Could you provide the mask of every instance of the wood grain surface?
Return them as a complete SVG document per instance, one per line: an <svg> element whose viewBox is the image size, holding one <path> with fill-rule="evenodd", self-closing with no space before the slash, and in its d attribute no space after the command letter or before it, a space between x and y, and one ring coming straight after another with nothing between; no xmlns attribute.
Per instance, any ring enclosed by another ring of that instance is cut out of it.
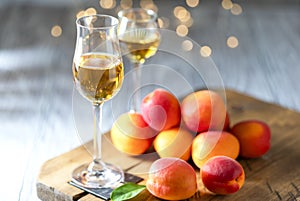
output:
<svg viewBox="0 0 300 201"><path fill-rule="evenodd" d="M92 6L100 13L116 15L116 9L103 10L99 6L99 1L73 0L64 1L56 0L1 0L0 5L0 114L0 145L2 182L0 190L1 200L8 201L14 200L27 201L39 200L36 194L36 181L41 165L49 159L62 154L82 144L77 134L78 130L74 120L72 104L73 90L71 67L75 41L75 21L77 12ZM298 79L300 72L300 20L300 0L260 0L248 1L238 0L233 2L240 4L243 10L242 15L234 15L228 10L223 9L220 1L202 0L197 8L189 8L191 15L194 19L194 23L189 29L188 35L201 45L208 45L212 50L212 57L224 82L224 86L255 97L261 100L277 104L293 110L300 111L300 87ZM173 15L173 8L178 5L188 8L184 1L180 0L154 1L159 7L158 15L170 19L170 30L175 30L178 22ZM291 139L286 142L292 146L294 142L287 134L298 127L283 118L278 124L286 124L289 128L281 137ZM240 44L237 48L230 48L226 45L226 41L229 36L236 36ZM51 37L51 28L57 24L63 29L60 37ZM292 172L293 168L298 168L294 161L288 161L287 167ZM294 147L287 153L278 151L283 159L290 154L294 154ZM280 192L281 187L272 187L272 181L269 181L272 193ZM139 6L139 1L134 1L134 6ZM83 115L87 110L80 109ZM277 162L271 166L275 168ZM278 115L275 111L272 116ZM170 65L174 64L171 59Z"/></svg>
<svg viewBox="0 0 300 201"><path fill-rule="evenodd" d="M229 90L226 92L227 98L228 111L231 118L232 124L243 120L256 119L264 121L270 126L272 135L271 142L271 149L262 157L255 159L238 159L244 168L246 177L245 183L241 190L235 194L224 196L211 195L199 181L199 190L190 200L275 200L296 200L300 198L300 180L299 176L300 172L300 162L299 158L300 150L297 145L300 143L300 136L298 132L300 128L300 113L295 112L275 105L260 101ZM71 200L101 200L92 195L84 193L77 189L67 183L70 179L71 172L76 166L90 161L91 157L83 146L50 160L46 162L42 168L37 182L38 194L41 199L45 201L57 199L58 201ZM118 165L130 173L138 175L147 178L147 172L152 162L160 157L155 154L141 157L131 157L121 153L114 148L110 142L109 134L104 138L103 147L105 151L103 157L105 161ZM132 200L160 200L150 195L147 191L141 194ZM199 168L195 169L199 178ZM91 142L88 146L92 146Z"/></svg>

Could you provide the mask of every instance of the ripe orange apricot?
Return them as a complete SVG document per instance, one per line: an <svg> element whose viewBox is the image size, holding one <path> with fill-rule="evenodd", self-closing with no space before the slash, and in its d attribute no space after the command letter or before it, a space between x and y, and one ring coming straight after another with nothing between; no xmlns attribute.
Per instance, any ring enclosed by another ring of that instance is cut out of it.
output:
<svg viewBox="0 0 300 201"><path fill-rule="evenodd" d="M181 107L181 112L182 118L185 124L191 131L198 132L203 132L209 130L223 130L226 113L226 108L222 97L215 92L210 90L202 90L190 94L185 97L182 102Z"/></svg>
<svg viewBox="0 0 300 201"><path fill-rule="evenodd" d="M204 163L200 171L200 176L205 187L212 192L219 194L224 194L222 195L231 194L237 192L243 186L245 179L245 175L244 170L240 163L233 159L229 157L225 156L214 156Z"/></svg>
<svg viewBox="0 0 300 201"><path fill-rule="evenodd" d="M269 126L264 122L256 120L246 120L248 121L243 121L236 124L232 127L231 132L236 136L240 143L240 156L247 158L255 158L259 157L263 155L269 150L271 145L270 142L271 136L271 132Z"/></svg>
<svg viewBox="0 0 300 201"><path fill-rule="evenodd" d="M201 168L206 161L210 158L214 156L221 155L227 156L231 158L236 159L239 154L240 147L238 139L233 135L227 132L223 131L210 131L202 133L201 133L195 137L193 141L192 148L192 158L194 163L200 168Z"/></svg>
<svg viewBox="0 0 300 201"><path fill-rule="evenodd" d="M151 146L156 133L153 129L149 127L147 123L142 118L141 114L135 113L125 113L120 115L114 123L110 131L112 142L117 149L125 153L135 155L142 154Z"/></svg>
<svg viewBox="0 0 300 201"><path fill-rule="evenodd" d="M162 158L153 162L150 168L149 175L146 184L148 191L153 195L159 198L167 200L181 200L189 198L195 194L197 190L197 180L195 171L191 165L185 161L181 159L175 158Z"/></svg>
<svg viewBox="0 0 300 201"><path fill-rule="evenodd" d="M177 127L172 129L162 131L158 134L153 142L154 148L156 150L160 157L175 157L180 158L186 161L190 158L191 154L191 146L193 139L193 138L192 134L188 131L182 128Z"/></svg>
<svg viewBox="0 0 300 201"><path fill-rule="evenodd" d="M166 130L179 125L181 120L181 114L179 101L177 99L172 93L163 89L156 89L145 97L142 102L141 107L141 112L144 119L148 124L149 126L158 131Z"/></svg>

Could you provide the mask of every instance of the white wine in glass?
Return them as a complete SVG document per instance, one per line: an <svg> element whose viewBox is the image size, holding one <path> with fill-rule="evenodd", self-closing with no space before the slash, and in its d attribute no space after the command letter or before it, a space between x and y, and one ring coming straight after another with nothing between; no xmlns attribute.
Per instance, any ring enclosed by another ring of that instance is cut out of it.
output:
<svg viewBox="0 0 300 201"><path fill-rule="evenodd" d="M122 53L128 57L130 61L134 64L134 68L139 68L146 60L156 54L158 47L160 43L160 34L157 21L157 15L154 11L141 8L130 8L132 9L121 10L118 14L119 19L120 23L119 25L118 32ZM135 97L133 97L131 107L131 111L134 112L138 111L139 105L139 93L137 92ZM139 70L137 72L136 78L133 81L136 86L134 87L138 88L140 80Z"/></svg>
<svg viewBox="0 0 300 201"><path fill-rule="evenodd" d="M127 32L124 33L119 40L120 40L120 44L121 48L124 52L128 53L127 56L133 63L142 64L149 58L154 55L155 55L160 42L160 34L156 31L158 30L151 29L139 28L141 29L137 29Z"/></svg>
<svg viewBox="0 0 300 201"><path fill-rule="evenodd" d="M124 180L124 172L118 167L104 162L101 158L101 141L102 135L101 130L102 108L104 102L112 98L121 88L124 76L123 64L117 35L118 19L107 15L89 15L76 20L77 32L76 45L72 69L75 87L81 95L92 103L94 111L94 154L93 161L88 164L84 164L74 170L72 174L72 181L82 186L89 188L93 188L114 187Z"/></svg>
<svg viewBox="0 0 300 201"><path fill-rule="evenodd" d="M79 60L78 64L74 63L73 72L78 91L91 102L96 103L104 101L109 99L113 97L117 92L120 88L124 75L123 69L123 65L121 59L115 56L107 54L101 53L88 53L82 55Z"/></svg>

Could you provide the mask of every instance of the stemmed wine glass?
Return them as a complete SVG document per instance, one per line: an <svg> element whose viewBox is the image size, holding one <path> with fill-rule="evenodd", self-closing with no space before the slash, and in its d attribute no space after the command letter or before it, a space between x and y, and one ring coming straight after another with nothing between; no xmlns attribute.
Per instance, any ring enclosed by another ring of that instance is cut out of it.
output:
<svg viewBox="0 0 300 201"><path fill-rule="evenodd" d="M73 75L76 88L82 96L89 100L93 104L94 122L94 158L91 163L82 165L73 171L72 176L72 181L84 187L93 188L112 187L124 180L124 174L121 169L111 164L106 163L101 160L101 121L102 107L104 102L112 98L120 89L123 81L124 75L123 65L117 32L118 24L118 19L107 15L92 15L79 18L76 22L77 32L76 45L73 63Z"/></svg>
<svg viewBox="0 0 300 201"><path fill-rule="evenodd" d="M121 48L123 55L127 55L130 61L134 64L134 68L136 69L136 77L133 81L135 85L135 89L138 89L139 84L140 80L140 72L137 68L141 67L141 66L147 59L156 54L160 41L160 35L158 27L157 19L157 15L154 11L141 8L132 8L128 9L119 11L118 16L120 22L118 32L120 43ZM140 98L140 93L136 90L136 95L132 98L132 102L130 110L134 112L138 111L138 107Z"/></svg>

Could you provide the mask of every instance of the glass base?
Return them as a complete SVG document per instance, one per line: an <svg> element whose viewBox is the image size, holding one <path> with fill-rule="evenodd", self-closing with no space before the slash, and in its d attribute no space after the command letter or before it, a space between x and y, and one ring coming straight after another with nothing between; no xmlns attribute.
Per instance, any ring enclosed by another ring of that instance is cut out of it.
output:
<svg viewBox="0 0 300 201"><path fill-rule="evenodd" d="M101 162L102 164L101 168L99 170L99 167L94 168L95 166L94 162L90 163L92 164L85 164L80 166L73 171L72 176L72 181L81 186L88 188L105 188L110 187L114 188L120 185L121 182L124 182L124 175L123 171L119 168L113 165L106 163Z"/></svg>

